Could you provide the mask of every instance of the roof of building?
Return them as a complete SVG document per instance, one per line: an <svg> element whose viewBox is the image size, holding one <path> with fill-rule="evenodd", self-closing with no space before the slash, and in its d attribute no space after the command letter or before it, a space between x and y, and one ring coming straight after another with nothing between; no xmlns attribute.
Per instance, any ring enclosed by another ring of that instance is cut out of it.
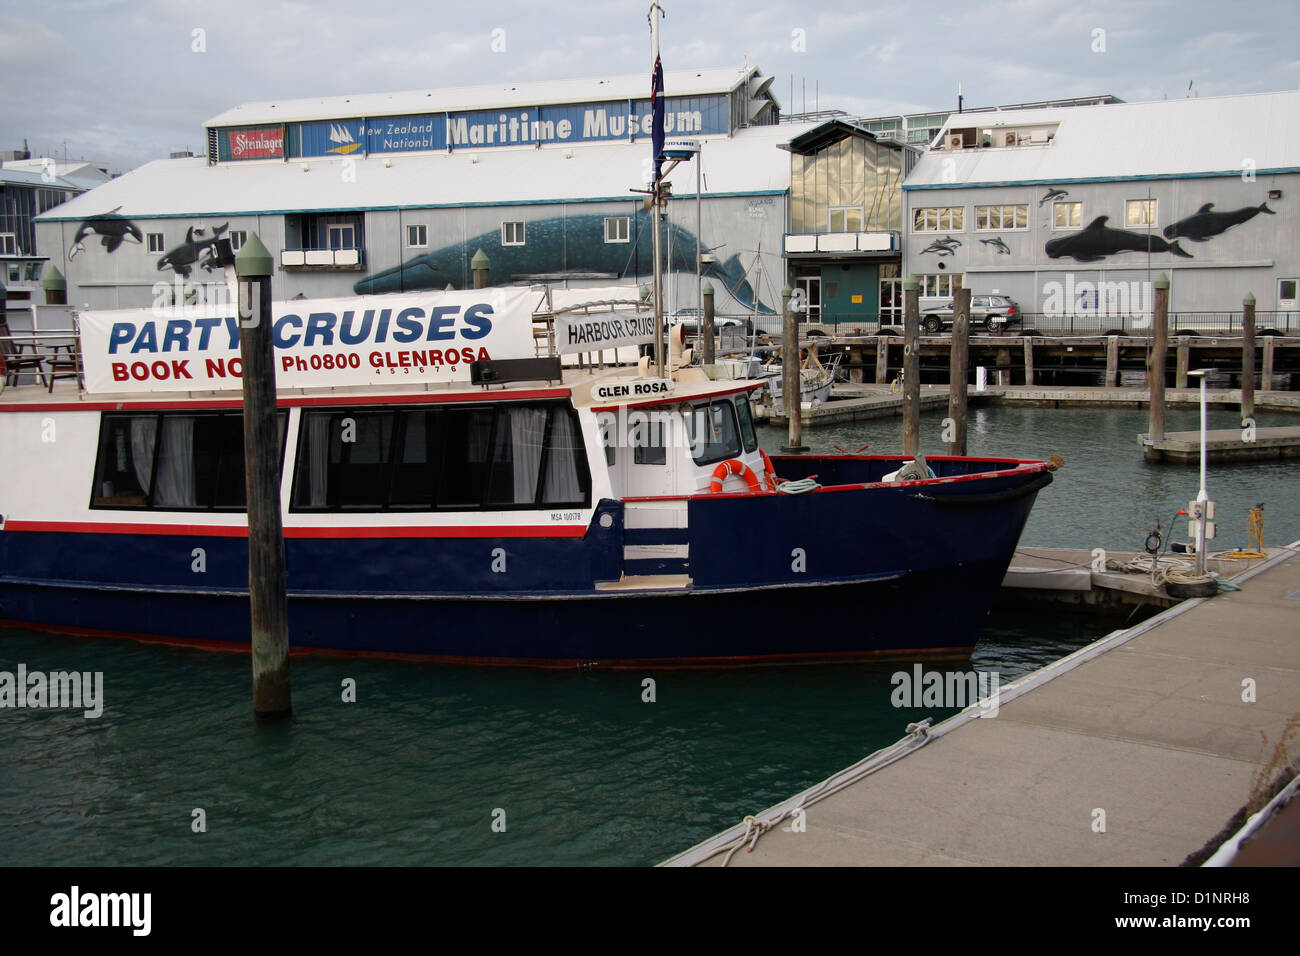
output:
<svg viewBox="0 0 1300 956"><path fill-rule="evenodd" d="M649 98L650 70L621 76L498 84L244 103L207 120L205 128L267 123L300 122L357 117L391 116ZM721 68L664 72L664 91L668 97L728 93L759 71L752 66L743 68Z"/></svg>
<svg viewBox="0 0 1300 956"><path fill-rule="evenodd" d="M114 177L105 164L82 160L63 161L48 157L37 157L24 160L6 161L3 167L8 170L43 172L51 163L56 176L81 189L90 189Z"/></svg>
<svg viewBox="0 0 1300 956"><path fill-rule="evenodd" d="M479 149L459 148L451 152L392 154L300 160L258 160L209 166L204 158L155 160L43 214L42 220L82 220L113 210L126 217L178 217L396 208L632 199L631 187L639 187L642 161L651 155L649 139L632 143L607 142ZM774 125L748 128L732 136L701 137L706 195L778 193L789 188L790 160L777 146L800 129ZM694 193L695 173L688 161L673 174L679 196ZM345 169L355 173L355 182L344 176Z"/></svg>
<svg viewBox="0 0 1300 956"><path fill-rule="evenodd" d="M780 148L803 155L812 155L829 145L833 144L850 135L860 135L872 141L882 138L854 121L837 117L818 124L800 135L794 137ZM891 144L898 145L893 140L889 140Z"/></svg>
<svg viewBox="0 0 1300 956"><path fill-rule="evenodd" d="M47 179L44 173L40 172L21 169L12 169L5 165L0 171L0 182L32 186L39 188L49 188L71 190L82 190L87 188L57 176Z"/></svg>
<svg viewBox="0 0 1300 956"><path fill-rule="evenodd" d="M922 155L903 188L951 188L988 184L1077 182L1240 174L1244 169L1300 171L1300 91L1278 92L1035 110L1025 109L950 115L944 130L966 128L995 129L999 126L1058 126L1049 145L933 150Z"/></svg>

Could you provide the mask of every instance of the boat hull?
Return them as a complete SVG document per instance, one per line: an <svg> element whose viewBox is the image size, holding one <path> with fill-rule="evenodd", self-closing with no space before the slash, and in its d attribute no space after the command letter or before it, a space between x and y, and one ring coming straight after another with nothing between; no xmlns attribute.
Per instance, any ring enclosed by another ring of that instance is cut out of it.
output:
<svg viewBox="0 0 1300 956"><path fill-rule="evenodd" d="M585 531L521 537L507 527L475 537L348 535L346 528L300 538L286 527L290 642L295 651L402 656L453 662L541 666L676 667L837 661L886 657L964 657L976 643L1039 489L1051 479L1041 468L1002 462L1002 472L977 472L989 464L959 459L938 463L950 480L885 486L871 483L897 461L840 456L775 460L779 474L845 482L802 495L744 494L700 495L685 499L687 528L664 531L667 540L686 544L687 566L640 569L677 578L624 576L625 512L638 502L600 501ZM95 527L27 529L15 521L0 534L0 621L27 627L233 649L248 648L247 538L194 525L157 534L129 526L107 534Z"/></svg>

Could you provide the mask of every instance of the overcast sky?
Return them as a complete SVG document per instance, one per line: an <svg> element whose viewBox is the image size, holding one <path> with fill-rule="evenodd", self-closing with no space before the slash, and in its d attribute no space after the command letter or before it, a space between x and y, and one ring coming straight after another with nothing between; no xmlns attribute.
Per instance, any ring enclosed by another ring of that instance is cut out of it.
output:
<svg viewBox="0 0 1300 956"><path fill-rule="evenodd" d="M18 148L26 137L32 153L98 159L120 172L183 147L202 152L202 122L238 103L259 100L648 72L648 3L611 0L595 3L387 0L279 3L274 0L0 0L0 148ZM1300 87L1300 4L1293 0L1254 0L1245 4L1132 0L867 3L857 0L692 0L663 0L662 59L667 70L754 64L769 76L785 113L814 105L868 115L953 108L959 80L969 107L1107 93L1132 101L1186 96L1190 82L1200 97ZM796 102L788 103L792 75Z"/></svg>

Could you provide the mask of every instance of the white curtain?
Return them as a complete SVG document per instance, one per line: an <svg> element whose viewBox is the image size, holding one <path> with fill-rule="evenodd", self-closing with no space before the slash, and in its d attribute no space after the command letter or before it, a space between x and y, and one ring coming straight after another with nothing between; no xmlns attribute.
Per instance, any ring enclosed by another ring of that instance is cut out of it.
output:
<svg viewBox="0 0 1300 956"><path fill-rule="evenodd" d="M523 407L509 409L512 440L514 503L530 504L535 500L546 422L546 409Z"/></svg>
<svg viewBox="0 0 1300 956"><path fill-rule="evenodd" d="M582 496L576 462L577 438L572 419L566 409L557 407L551 410L552 419L544 495L543 500L548 503L570 503L580 501Z"/></svg>
<svg viewBox="0 0 1300 956"><path fill-rule="evenodd" d="M154 502L157 507L193 507L197 505L195 483L194 452L194 418L186 416L166 415L163 419L163 423Z"/></svg>
<svg viewBox="0 0 1300 956"><path fill-rule="evenodd" d="M308 437L310 496L310 507L324 507L327 500L327 488L330 442L330 415L326 413L313 413L309 416Z"/></svg>
<svg viewBox="0 0 1300 956"><path fill-rule="evenodd" d="M138 484L146 496L150 493L157 419L151 416L131 419L131 461Z"/></svg>

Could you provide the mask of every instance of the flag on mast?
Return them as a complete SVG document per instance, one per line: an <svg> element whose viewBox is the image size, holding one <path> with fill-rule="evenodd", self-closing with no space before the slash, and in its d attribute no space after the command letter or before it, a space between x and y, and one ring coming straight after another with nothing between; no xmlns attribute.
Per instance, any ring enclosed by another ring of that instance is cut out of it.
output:
<svg viewBox="0 0 1300 956"><path fill-rule="evenodd" d="M651 30L653 61L651 84L652 126L652 140L654 181L658 183L661 173L662 157L665 139L664 120L664 82L659 50L658 17L664 14L658 3L652 3L649 15Z"/></svg>

